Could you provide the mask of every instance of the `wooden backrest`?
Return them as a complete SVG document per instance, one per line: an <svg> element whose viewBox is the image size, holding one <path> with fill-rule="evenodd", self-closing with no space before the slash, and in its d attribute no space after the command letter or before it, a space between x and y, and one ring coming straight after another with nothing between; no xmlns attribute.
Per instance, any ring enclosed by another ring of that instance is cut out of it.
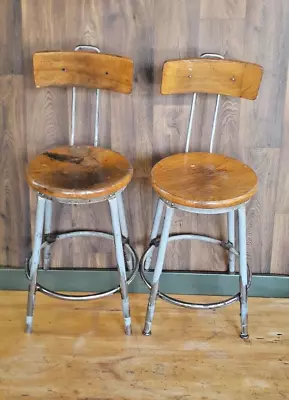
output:
<svg viewBox="0 0 289 400"><path fill-rule="evenodd" d="M194 59L172 60L165 62L163 69L161 93L165 95L170 94L199 93L205 93L220 94L249 99L253 100L257 97L263 73L262 67L256 64L238 61L219 59L193 58Z"/></svg>
<svg viewBox="0 0 289 400"><path fill-rule="evenodd" d="M99 53L95 53L84 51L72 52L38 52L33 55L34 76L36 87L59 86L80 86L88 88L92 88L105 89L128 94L132 92L133 72L133 61L128 58L118 56Z"/></svg>

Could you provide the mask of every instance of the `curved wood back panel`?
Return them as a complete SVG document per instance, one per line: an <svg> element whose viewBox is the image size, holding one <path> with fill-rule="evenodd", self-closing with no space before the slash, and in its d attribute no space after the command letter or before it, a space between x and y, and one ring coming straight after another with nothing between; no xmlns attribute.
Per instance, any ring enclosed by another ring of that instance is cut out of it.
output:
<svg viewBox="0 0 289 400"><path fill-rule="evenodd" d="M203 93L209 93L226 95L254 100L257 97L263 73L262 67L256 64L238 61L226 60L194 58L195 59L172 60L165 62L163 69L161 93L166 94Z"/></svg>
<svg viewBox="0 0 289 400"><path fill-rule="evenodd" d="M102 54L80 51L82 52L38 52L33 55L34 76L36 87L59 86L80 86L88 88L92 88L105 89L128 94L132 92L133 70L133 62L131 59L114 55Z"/></svg>

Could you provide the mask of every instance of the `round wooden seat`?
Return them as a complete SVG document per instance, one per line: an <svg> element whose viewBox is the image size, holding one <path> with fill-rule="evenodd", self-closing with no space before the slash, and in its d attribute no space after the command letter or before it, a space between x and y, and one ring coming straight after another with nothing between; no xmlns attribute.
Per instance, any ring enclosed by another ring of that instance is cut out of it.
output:
<svg viewBox="0 0 289 400"><path fill-rule="evenodd" d="M62 146L50 150L39 155L30 162L27 169L27 179L28 183L33 189L42 194L52 197L67 199L90 199L107 196L125 188L132 178L133 170L128 160L120 154L107 149L90 146Z"/></svg>
<svg viewBox="0 0 289 400"><path fill-rule="evenodd" d="M247 201L256 193L257 187L257 177L254 171L250 167L235 159L221 155L201 152L187 153L176 154L163 159L154 166L151 175L153 188L158 193L160 197L170 202L189 207L206 209L223 208L241 204Z"/></svg>

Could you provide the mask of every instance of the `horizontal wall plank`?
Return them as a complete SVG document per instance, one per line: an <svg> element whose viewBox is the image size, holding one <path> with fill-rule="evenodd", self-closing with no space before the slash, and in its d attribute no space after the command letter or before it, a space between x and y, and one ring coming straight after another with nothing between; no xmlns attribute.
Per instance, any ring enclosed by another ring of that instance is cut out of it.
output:
<svg viewBox="0 0 289 400"><path fill-rule="evenodd" d="M201 0L201 18L204 19L231 19L229 20L236 19L243 19L246 14L246 10L247 0Z"/></svg>
<svg viewBox="0 0 289 400"><path fill-rule="evenodd" d="M0 14L1 18L0 27L0 75L15 74L19 74L23 73L23 57L22 34L21 0L0 0Z"/></svg>
<svg viewBox="0 0 289 400"><path fill-rule="evenodd" d="M279 214L275 216L273 236L272 261L271 259L271 273L280 273L287 274L289 267L289 251L288 240L285 239L289 237L289 215Z"/></svg>
<svg viewBox="0 0 289 400"><path fill-rule="evenodd" d="M0 78L0 187L0 256L1 263L5 265L18 266L24 262L30 247L30 240L29 205L28 188L25 182L25 166L27 162L26 131L25 127L24 98L24 84L23 77L19 75L2 75Z"/></svg>

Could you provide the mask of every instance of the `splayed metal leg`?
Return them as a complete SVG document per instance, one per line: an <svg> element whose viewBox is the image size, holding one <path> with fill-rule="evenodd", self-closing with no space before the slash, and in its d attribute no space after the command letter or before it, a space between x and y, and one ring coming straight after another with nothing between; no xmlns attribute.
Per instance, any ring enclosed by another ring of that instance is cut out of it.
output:
<svg viewBox="0 0 289 400"><path fill-rule="evenodd" d="M246 209L244 205L238 209L239 229L239 247L240 259L239 257L240 263L240 304L241 326L241 335L240 333L241 338L246 339L249 337L248 332L248 279L247 264L246 241Z"/></svg>
<svg viewBox="0 0 289 400"><path fill-rule="evenodd" d="M45 208L45 212L44 233L47 238L47 235L51 234L52 230L52 208L53 204L51 200L46 200ZM49 245L44 248L43 253L43 269L47 270L50 268L51 264L51 246Z"/></svg>
<svg viewBox="0 0 289 400"><path fill-rule="evenodd" d="M122 236L126 239L127 243L129 243L129 238L125 212L123 200L122 193L119 193L116 195L117 199L118 209L120 224ZM125 250L125 248L124 247L124 251L126 263L128 269L130 272L133 268L133 261L130 253Z"/></svg>
<svg viewBox="0 0 289 400"><path fill-rule="evenodd" d="M166 205L166 209L165 213L164 222L161 235L156 264L153 277L152 286L150 293L146 316L145 324L143 334L147 336L151 334L151 326L154 314L157 295L158 294L159 280L162 272L165 256L169 235L170 228L174 210L173 208Z"/></svg>
<svg viewBox="0 0 289 400"><path fill-rule="evenodd" d="M122 239L120 221L118 206L117 197L112 197L114 198L109 199L114 237L115 245L116 256L120 278L120 283L122 303L122 309L124 318L125 328L125 333L130 336L132 332L129 302L128 293L128 287L126 279L126 275L124 253Z"/></svg>
<svg viewBox="0 0 289 400"><path fill-rule="evenodd" d="M235 245L235 210L228 212L227 216L228 236L228 244L230 244L233 248ZM229 273L231 274L235 273L235 257L234 253L229 251L228 256L228 261Z"/></svg>
<svg viewBox="0 0 289 400"><path fill-rule="evenodd" d="M155 213L153 225L150 238L150 243L157 237L161 221L161 219L163 212L164 204L162 200L160 199L158 199L157 205ZM150 267L152 259L152 253L150 253L147 258L145 264L145 270L148 270Z"/></svg>
<svg viewBox="0 0 289 400"><path fill-rule="evenodd" d="M27 334L32 332L33 317L35 301L35 295L37 287L37 273L39 265L43 233L44 216L45 210L45 205L46 201L44 198L38 197L37 209L36 214L36 224L35 229L33 249L30 268L30 281L28 294L28 298L26 320L26 326L25 330Z"/></svg>

